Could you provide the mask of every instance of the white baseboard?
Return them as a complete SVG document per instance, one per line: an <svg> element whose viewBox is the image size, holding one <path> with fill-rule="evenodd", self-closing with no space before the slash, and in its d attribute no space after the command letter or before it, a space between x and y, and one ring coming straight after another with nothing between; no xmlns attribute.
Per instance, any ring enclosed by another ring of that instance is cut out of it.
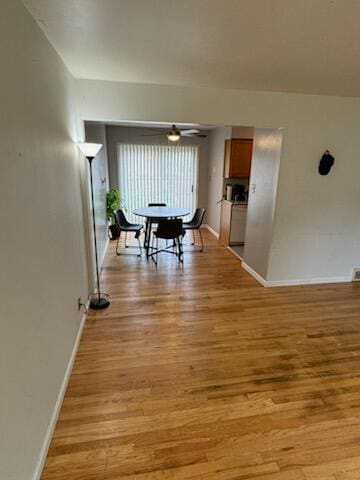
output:
<svg viewBox="0 0 360 480"><path fill-rule="evenodd" d="M242 260L241 266L265 287L274 287L291 286L304 285L319 284L338 283L351 282L352 278L351 276L327 277L317 277L306 279L277 280L266 280L259 275L259 274L243 261Z"/></svg>
<svg viewBox="0 0 360 480"><path fill-rule="evenodd" d="M350 281L352 280L351 276L340 276L336 277L317 277L305 279L280 280L270 281L266 281L266 287L294 286L299 285L322 284L352 282Z"/></svg>
<svg viewBox="0 0 360 480"><path fill-rule="evenodd" d="M230 247L232 246L227 246L227 249L236 257L240 260L243 261L242 257L234 250Z"/></svg>
<svg viewBox="0 0 360 480"><path fill-rule="evenodd" d="M78 332L74 343L72 351L65 373L59 392L58 396L45 436L38 460L32 478L34 480L40 480L41 475L43 470L54 431L61 408L72 371L79 345L86 319L86 314L84 313L82 317ZM87 310L88 304L86 308Z"/></svg>
<svg viewBox="0 0 360 480"><path fill-rule="evenodd" d="M217 232L213 229L207 224L204 224L203 228L205 228L211 233L218 239L219 237L219 233Z"/></svg>
<svg viewBox="0 0 360 480"><path fill-rule="evenodd" d="M104 260L106 256L108 249L110 241L109 237L108 236L106 243L102 256L102 258L100 260L100 271L101 271L103 266Z"/></svg>
<svg viewBox="0 0 360 480"><path fill-rule="evenodd" d="M241 263L242 268L243 268L251 275L260 283L265 287L267 286L267 281L262 277L254 270L243 261Z"/></svg>

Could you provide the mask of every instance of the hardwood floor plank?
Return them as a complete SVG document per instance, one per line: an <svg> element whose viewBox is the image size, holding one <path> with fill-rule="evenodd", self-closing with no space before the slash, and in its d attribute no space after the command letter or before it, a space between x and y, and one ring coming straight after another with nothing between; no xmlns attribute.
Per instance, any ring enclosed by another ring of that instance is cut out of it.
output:
<svg viewBox="0 0 360 480"><path fill-rule="evenodd" d="M346 472L340 472L335 474L335 479L338 480L358 480L360 477L360 469L355 469L357 470L354 470Z"/></svg>
<svg viewBox="0 0 360 480"><path fill-rule="evenodd" d="M360 477L360 313L360 284L334 284L265 289L240 267L240 262L209 233L204 232L206 253L186 253L183 268L170 256L161 256L158 267L144 259L114 255L114 244L110 245L102 273L104 288L111 296L111 308L88 317L79 350L41 480L353 480Z"/></svg>
<svg viewBox="0 0 360 480"><path fill-rule="evenodd" d="M351 457L339 460L331 461L325 463L321 463L310 467L305 467L303 471L307 480L325 480L331 476L335 477L343 474L344 473L351 472L356 470L360 470L360 456L351 456Z"/></svg>

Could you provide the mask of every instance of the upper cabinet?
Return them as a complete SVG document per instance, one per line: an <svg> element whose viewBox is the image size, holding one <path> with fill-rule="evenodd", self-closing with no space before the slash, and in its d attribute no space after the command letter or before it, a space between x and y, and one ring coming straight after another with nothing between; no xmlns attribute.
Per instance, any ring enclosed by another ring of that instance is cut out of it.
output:
<svg viewBox="0 0 360 480"><path fill-rule="evenodd" d="M250 173L252 153L253 139L233 139L225 140L224 178L232 178L249 177Z"/></svg>

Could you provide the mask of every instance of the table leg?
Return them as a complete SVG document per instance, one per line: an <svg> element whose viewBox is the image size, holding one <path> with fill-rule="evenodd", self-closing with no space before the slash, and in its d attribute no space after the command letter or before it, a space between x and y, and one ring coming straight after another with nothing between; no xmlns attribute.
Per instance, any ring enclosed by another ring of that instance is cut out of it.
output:
<svg viewBox="0 0 360 480"><path fill-rule="evenodd" d="M150 243L151 229L151 223L149 219L146 220L145 229L144 247L146 254L147 259L149 256Z"/></svg>

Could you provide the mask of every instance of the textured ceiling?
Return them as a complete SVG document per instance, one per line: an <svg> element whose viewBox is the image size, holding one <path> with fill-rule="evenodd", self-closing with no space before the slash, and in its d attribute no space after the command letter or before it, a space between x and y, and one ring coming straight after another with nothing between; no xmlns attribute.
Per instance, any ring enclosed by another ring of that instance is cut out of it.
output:
<svg viewBox="0 0 360 480"><path fill-rule="evenodd" d="M83 78L144 83L235 88L360 96L360 0L124 0L23 0L30 11L74 75Z"/></svg>

